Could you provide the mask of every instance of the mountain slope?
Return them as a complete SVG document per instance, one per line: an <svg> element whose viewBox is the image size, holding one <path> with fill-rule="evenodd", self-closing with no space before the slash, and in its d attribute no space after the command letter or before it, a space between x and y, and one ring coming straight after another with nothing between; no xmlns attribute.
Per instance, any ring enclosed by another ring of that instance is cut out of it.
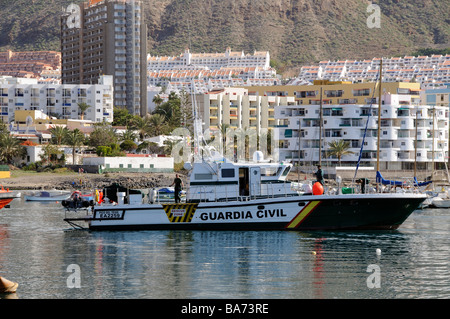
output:
<svg viewBox="0 0 450 319"><path fill-rule="evenodd" d="M442 48L450 46L450 2L438 0L381 0L377 2L381 8L381 28L368 29L367 20L371 13L367 12L368 1L362 0L144 0L146 19L149 33L148 46L150 53L154 55L178 55L187 47L191 47L191 52L224 52L226 47L247 52L255 50L269 50L274 60L279 63L292 66L327 59L356 59L409 54L420 48ZM0 51L9 48L16 50L59 50L59 15L69 4L83 2L78 0L0 0Z"/></svg>

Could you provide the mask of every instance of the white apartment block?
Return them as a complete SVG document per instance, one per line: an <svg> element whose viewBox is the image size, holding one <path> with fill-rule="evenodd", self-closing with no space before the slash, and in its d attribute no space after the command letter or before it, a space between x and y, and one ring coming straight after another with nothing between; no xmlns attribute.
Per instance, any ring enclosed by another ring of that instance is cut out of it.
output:
<svg viewBox="0 0 450 319"><path fill-rule="evenodd" d="M114 102L113 95L113 76L101 76L98 84L38 84L37 79L28 79L5 77L0 77L0 118L3 122L8 123L14 120L14 113L18 110L39 110L50 116L54 116L60 119L81 119L81 114L78 105L80 103L85 103L92 106L85 111L83 119L95 122L112 122Z"/></svg>
<svg viewBox="0 0 450 319"><path fill-rule="evenodd" d="M191 53L189 49L186 49L184 53L179 56L154 56L148 55L147 59L149 71L174 70L217 70L223 68L234 68L259 67L266 70L270 68L270 55L268 51L255 51L254 54L246 54L242 51L232 51L228 47L224 53Z"/></svg>
<svg viewBox="0 0 450 319"><path fill-rule="evenodd" d="M243 88L226 88L219 90L197 95L196 96L198 108L201 115L204 130L209 129L212 131L217 130L223 125L227 125L232 129L256 129L259 134L263 128L273 129L277 126L278 122L275 118L275 109L281 105L295 105L295 97L291 97L250 95L247 89Z"/></svg>
<svg viewBox="0 0 450 319"><path fill-rule="evenodd" d="M220 89L235 86L274 85L279 84L279 80L277 77L276 70L270 67L270 55L268 51L259 52L255 51L254 54L244 54L244 52L234 52L229 47L224 53L206 53L196 54L190 53L189 49L179 56L172 57L164 56L148 56L148 75L147 73L148 86L159 86L169 88L176 91L181 87L186 91L195 93L206 92L213 89ZM193 91L185 89L187 88L193 88ZM191 86L195 82L195 89Z"/></svg>
<svg viewBox="0 0 450 319"><path fill-rule="evenodd" d="M422 84L424 88L439 86L450 82L450 55L434 55L430 56L412 56L383 58L383 82L406 82L415 81ZM321 61L316 65L303 66L298 77L291 83L306 82L311 82L315 80L346 81L356 82L371 81L376 80L379 72L380 58L375 58L371 60L350 60L328 61Z"/></svg>
<svg viewBox="0 0 450 319"><path fill-rule="evenodd" d="M320 145L322 149L322 165L332 167L339 166L338 159L327 155L328 143L337 140L344 140L350 143L350 150L353 154L343 156L340 162L345 166L351 165L356 166L363 143L361 166L376 166L377 158L378 104L368 105L346 104L348 105L323 105L322 110L323 123L320 137L320 105L291 105L281 106L275 109L275 118L280 120L275 135L279 142L279 159L291 161L296 164L300 161L301 165L314 165L318 163ZM433 163L443 163L447 161L448 151L448 133L449 111L448 107L437 106L417 105L410 95L385 94L382 99L380 131L380 169L389 170L402 170L413 169L415 161L420 169L430 169ZM363 139L367 123L366 137ZM417 139L417 149L414 147Z"/></svg>

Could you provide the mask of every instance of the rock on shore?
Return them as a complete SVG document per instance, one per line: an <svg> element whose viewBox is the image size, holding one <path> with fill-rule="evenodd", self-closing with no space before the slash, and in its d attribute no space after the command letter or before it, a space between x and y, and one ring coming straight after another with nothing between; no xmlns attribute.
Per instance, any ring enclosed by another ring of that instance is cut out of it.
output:
<svg viewBox="0 0 450 319"><path fill-rule="evenodd" d="M159 187L167 187L171 185L175 177L175 173L119 173L97 174L72 174L36 173L34 174L25 174L22 176L0 180L0 184L12 190L47 190L51 189L62 190L67 190L80 189L91 190L97 188L102 188L110 185L116 183L124 187L135 189L145 189ZM181 179L186 183L187 177L180 174Z"/></svg>

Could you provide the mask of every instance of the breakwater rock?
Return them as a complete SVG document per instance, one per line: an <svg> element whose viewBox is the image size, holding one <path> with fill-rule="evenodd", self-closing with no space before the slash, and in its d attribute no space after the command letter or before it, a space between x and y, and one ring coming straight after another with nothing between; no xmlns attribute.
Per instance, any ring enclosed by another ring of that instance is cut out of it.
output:
<svg viewBox="0 0 450 319"><path fill-rule="evenodd" d="M62 190L72 190L76 189L87 190L91 190L96 188L100 189L113 184L118 184L124 187L132 189L146 189L158 187L167 187L171 185L175 177L175 173L119 173L97 174L66 174L44 173L35 173L1 180L0 183L6 188L13 190L47 190L51 189ZM187 177L180 174L181 179L186 183Z"/></svg>

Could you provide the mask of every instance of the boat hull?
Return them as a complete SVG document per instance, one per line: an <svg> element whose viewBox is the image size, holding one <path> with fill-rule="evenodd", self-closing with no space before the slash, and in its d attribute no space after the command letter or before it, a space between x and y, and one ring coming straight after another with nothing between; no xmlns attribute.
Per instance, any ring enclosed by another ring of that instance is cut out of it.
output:
<svg viewBox="0 0 450 319"><path fill-rule="evenodd" d="M70 198L70 193L69 195L61 196L48 197L30 196L24 196L24 199L27 201L32 201L49 202L53 202L65 200Z"/></svg>
<svg viewBox="0 0 450 319"><path fill-rule="evenodd" d="M396 196L389 196L381 194L371 195L308 196L263 199L244 202L213 202L171 204L99 206L95 207L91 216L82 220L87 221L91 230L360 230L397 229L408 217L425 200L427 196L400 194ZM80 218L74 218L65 220L74 223Z"/></svg>
<svg viewBox="0 0 450 319"><path fill-rule="evenodd" d="M0 198L0 209L1 209L8 205L14 198Z"/></svg>
<svg viewBox="0 0 450 319"><path fill-rule="evenodd" d="M433 200L429 206L433 208L450 208L450 200Z"/></svg>

